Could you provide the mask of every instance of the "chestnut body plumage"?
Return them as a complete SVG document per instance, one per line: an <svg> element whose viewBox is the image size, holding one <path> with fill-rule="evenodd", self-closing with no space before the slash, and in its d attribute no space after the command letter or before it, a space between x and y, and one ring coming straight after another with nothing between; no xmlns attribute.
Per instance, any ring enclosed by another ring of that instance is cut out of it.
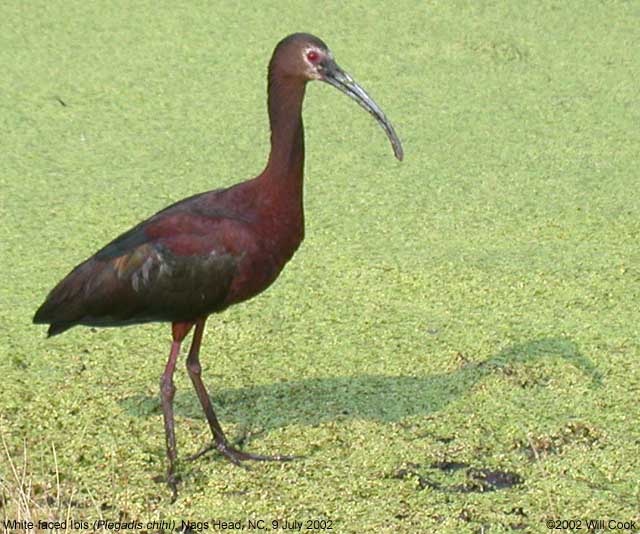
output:
<svg viewBox="0 0 640 534"><path fill-rule="evenodd" d="M183 200L163 210L124 233L77 267L55 287L35 314L34 322L49 324L49 336L59 334L76 325L117 326L157 321L172 323L173 340L167 365L161 379L161 396L169 461L168 480L175 500L178 491L175 473L176 451L173 413L173 374L182 341L195 325L195 330L187 361L188 371L210 426L214 440L211 446L237 465L245 460L288 460L292 457L256 455L231 447L218 422L200 375L199 353L205 321L209 315L255 296L273 283L304 238L303 191L304 137L301 112L306 82L313 80L325 81L353 98L376 118L387 133L398 159L402 159L402 148L393 128L380 109L356 82L337 66L330 51L321 40L308 34L293 34L277 44L269 66L268 89L268 107L271 130L271 150L266 168L255 178L228 188L202 193Z"/></svg>

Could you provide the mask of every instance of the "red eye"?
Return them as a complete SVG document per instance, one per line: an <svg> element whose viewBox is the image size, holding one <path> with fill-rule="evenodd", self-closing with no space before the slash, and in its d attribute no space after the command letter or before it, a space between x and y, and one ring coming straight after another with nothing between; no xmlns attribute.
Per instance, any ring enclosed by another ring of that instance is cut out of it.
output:
<svg viewBox="0 0 640 534"><path fill-rule="evenodd" d="M307 58L310 62L315 63L319 58L319 53L314 50L312 50L307 53Z"/></svg>

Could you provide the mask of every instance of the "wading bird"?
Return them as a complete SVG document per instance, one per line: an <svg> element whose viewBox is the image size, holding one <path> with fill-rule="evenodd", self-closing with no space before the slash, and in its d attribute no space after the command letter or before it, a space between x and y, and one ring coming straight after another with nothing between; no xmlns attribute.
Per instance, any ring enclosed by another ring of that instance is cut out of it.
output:
<svg viewBox="0 0 640 534"><path fill-rule="evenodd" d="M229 443L219 423L201 376L199 354L205 323L209 315L256 296L272 284L304 238L303 191L304 140L301 112L306 83L313 80L324 81L351 97L376 118L385 131L399 160L403 157L401 142L381 109L353 79L337 65L331 52L323 41L309 34L297 33L284 38L275 48L268 68L268 109L271 131L271 149L266 167L257 177L228 188L198 194L173 204L124 233L72 270L50 293L33 318L34 322L49 324L48 336L57 335L77 325L107 327L152 322L172 323L172 344L167 364L161 379L161 396L168 462L168 481L174 500L178 494L175 467L177 456L174 427L173 400L175 392L173 375L182 342L195 325L195 330L186 362L188 372L213 434L213 447L237 466L246 460L290 461L290 456L263 456L239 450Z"/></svg>

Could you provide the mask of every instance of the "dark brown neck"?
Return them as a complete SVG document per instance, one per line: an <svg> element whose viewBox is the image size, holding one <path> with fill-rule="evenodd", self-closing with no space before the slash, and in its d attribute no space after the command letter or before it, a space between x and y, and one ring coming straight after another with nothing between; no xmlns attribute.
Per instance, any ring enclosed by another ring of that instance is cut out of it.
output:
<svg viewBox="0 0 640 534"><path fill-rule="evenodd" d="M281 180L301 182L303 173L304 159L304 134L301 114L305 88L305 82L298 80L279 76L277 72L270 71L269 75L268 96L268 109L271 131L271 150L268 163L263 174L274 180Z"/></svg>

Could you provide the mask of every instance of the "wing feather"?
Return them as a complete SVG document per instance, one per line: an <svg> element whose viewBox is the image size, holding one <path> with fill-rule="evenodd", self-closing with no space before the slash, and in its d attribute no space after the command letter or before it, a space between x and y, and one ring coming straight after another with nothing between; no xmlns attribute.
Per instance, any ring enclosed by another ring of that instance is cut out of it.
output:
<svg viewBox="0 0 640 534"><path fill-rule="evenodd" d="M154 321L189 321L222 309L238 265L238 254L230 250L221 239L228 227L240 224L232 219L191 214L180 211L173 213L165 210L163 217L156 216L126 232L77 267L53 289L34 317L34 322L51 324L50 335L54 335L78 324L101 326L113 326Z"/></svg>

